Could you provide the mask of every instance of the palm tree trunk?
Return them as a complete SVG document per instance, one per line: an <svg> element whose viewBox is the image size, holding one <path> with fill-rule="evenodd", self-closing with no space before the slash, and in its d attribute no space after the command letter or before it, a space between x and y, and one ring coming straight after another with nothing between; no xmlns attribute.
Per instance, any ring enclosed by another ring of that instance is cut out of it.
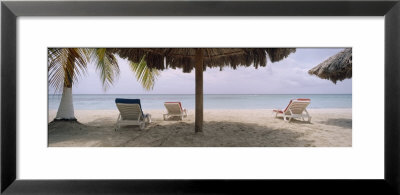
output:
<svg viewBox="0 0 400 195"><path fill-rule="evenodd" d="M196 92L195 99L195 132L202 132L203 122L203 49L197 49L196 54L195 75L195 94Z"/></svg>
<svg viewBox="0 0 400 195"><path fill-rule="evenodd" d="M73 72L76 64L72 63L72 67L69 72L68 69L64 69L64 84L62 96L55 120L75 121L77 120L74 115L74 111L72 93Z"/></svg>
<svg viewBox="0 0 400 195"><path fill-rule="evenodd" d="M60 120L75 121L77 120L74 115L74 111L72 95L72 87L68 87L64 86L61 100L57 113L56 118L53 120Z"/></svg>

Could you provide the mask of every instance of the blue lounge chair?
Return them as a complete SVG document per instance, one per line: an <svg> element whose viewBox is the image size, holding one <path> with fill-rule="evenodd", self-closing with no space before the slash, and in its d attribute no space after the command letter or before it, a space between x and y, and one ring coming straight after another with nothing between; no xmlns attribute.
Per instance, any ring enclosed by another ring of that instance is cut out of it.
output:
<svg viewBox="0 0 400 195"><path fill-rule="evenodd" d="M127 99L117 98L115 101L117 107L120 113L118 117L115 130L119 129L121 125L139 125L139 129L144 129L146 124L147 123L151 123L151 115L149 114L144 114L141 107L140 100L141 99Z"/></svg>

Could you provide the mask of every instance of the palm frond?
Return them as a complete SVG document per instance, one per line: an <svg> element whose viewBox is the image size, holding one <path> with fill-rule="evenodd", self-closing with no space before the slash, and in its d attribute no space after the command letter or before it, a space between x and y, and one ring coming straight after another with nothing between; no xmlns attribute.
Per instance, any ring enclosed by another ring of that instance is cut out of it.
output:
<svg viewBox="0 0 400 195"><path fill-rule="evenodd" d="M145 58L145 56L143 56L139 63L137 63L130 61L130 67L134 74L135 74L137 81L141 83L142 87L146 90L152 90L154 87L155 81L158 75L160 74L158 70L149 68L146 63Z"/></svg>
<svg viewBox="0 0 400 195"><path fill-rule="evenodd" d="M102 82L104 90L108 90L106 89L114 82L114 78L118 77L119 75L119 68L117 60L114 55L114 54L105 48L97 48L91 50L91 60L94 60L96 66L96 70L100 73L100 78Z"/></svg>
<svg viewBox="0 0 400 195"><path fill-rule="evenodd" d="M76 82L77 84L79 78L87 72L87 63L92 60L93 60L96 66L96 70L98 71L105 91L114 81L119 75L120 71L117 60L114 55L113 51L105 48L48 48L48 71L49 75L48 79L49 85L53 87L57 92L62 91L63 87L72 87ZM139 63L130 62L130 67L137 79L145 90L151 90L154 86L156 78L159 74L158 70L147 67L144 55Z"/></svg>
<svg viewBox="0 0 400 195"><path fill-rule="evenodd" d="M49 85L53 87L57 91L62 91L63 87L72 87L73 83L77 83L80 76L86 72L87 68L87 63L90 59L89 50L84 48L48 48L48 71L49 75L48 79Z"/></svg>

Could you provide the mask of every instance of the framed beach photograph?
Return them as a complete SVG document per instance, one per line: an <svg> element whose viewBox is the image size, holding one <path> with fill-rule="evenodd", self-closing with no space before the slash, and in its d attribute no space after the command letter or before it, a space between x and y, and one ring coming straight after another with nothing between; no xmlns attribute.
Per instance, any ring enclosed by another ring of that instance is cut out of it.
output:
<svg viewBox="0 0 400 195"><path fill-rule="evenodd" d="M318 194L321 190L332 189L327 194L341 194L346 187L352 193L374 192L386 194L400 194L399 176L398 125L398 58L400 10L399 1L254 1L125 1L119 2L97 1L27 1L2 1L1 6L2 41L1 46L2 119L1 136L1 192L10 194L31 193L49 194L102 193L110 194L177 193L195 194L265 193L273 190L285 194L304 192ZM318 186L312 190L303 186Z"/></svg>
<svg viewBox="0 0 400 195"><path fill-rule="evenodd" d="M207 147L352 147L352 48L346 48L48 48L48 80L49 84L48 111L48 147ZM84 71L87 78L79 77ZM279 106L283 108L273 109Z"/></svg>

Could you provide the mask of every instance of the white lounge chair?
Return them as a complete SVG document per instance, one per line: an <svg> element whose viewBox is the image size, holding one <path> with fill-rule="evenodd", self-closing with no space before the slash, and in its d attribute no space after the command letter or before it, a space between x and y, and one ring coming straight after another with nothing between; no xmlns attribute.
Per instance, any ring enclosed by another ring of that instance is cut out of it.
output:
<svg viewBox="0 0 400 195"><path fill-rule="evenodd" d="M144 129L146 124L147 123L151 123L151 115L149 114L144 114L141 107L140 100L138 99L125 99L117 98L115 101L117 107L120 113L117 120L115 130L119 130L121 125L139 125L139 129Z"/></svg>
<svg viewBox="0 0 400 195"><path fill-rule="evenodd" d="M293 99L292 101L291 99L288 105L284 110L275 109L274 108L273 113L275 113L275 117L278 117L278 114L282 114L284 120L290 122L292 118L302 118L303 122L304 121L304 117L307 117L308 118L308 122L311 122L311 117L306 109L309 104L310 104L311 100L309 99ZM286 119L288 118L289 120Z"/></svg>
<svg viewBox="0 0 400 195"><path fill-rule="evenodd" d="M165 121L167 117L179 117L180 120L183 120L184 117L187 117L187 110L182 108L181 103L182 102L165 102L164 105L167 110L167 114L163 114L163 118Z"/></svg>

